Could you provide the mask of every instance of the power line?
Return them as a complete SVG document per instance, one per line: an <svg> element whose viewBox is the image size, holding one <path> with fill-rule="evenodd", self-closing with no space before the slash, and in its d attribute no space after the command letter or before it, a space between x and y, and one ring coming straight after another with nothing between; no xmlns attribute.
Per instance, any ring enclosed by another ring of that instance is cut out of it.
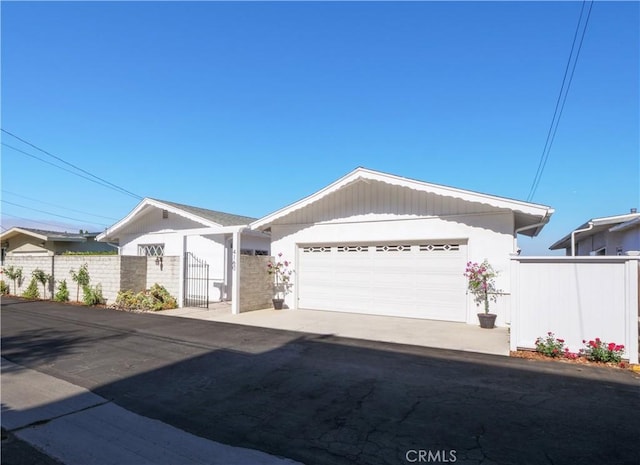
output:
<svg viewBox="0 0 640 465"><path fill-rule="evenodd" d="M32 223L44 225L57 228L58 229L64 230L65 228L59 225L51 223L44 222L32 220L32 219L22 217L2 212L2 216L5 217L10 217L18 219ZM8 229L3 226L1 227L6 230Z"/></svg>
<svg viewBox="0 0 640 465"><path fill-rule="evenodd" d="M22 195L2 189L1 192L8 194L18 197L37 202L47 205L60 208L71 211L88 215L111 220L118 221L118 219L97 214L83 211L70 208L66 206L59 205L47 202Z"/></svg>
<svg viewBox="0 0 640 465"><path fill-rule="evenodd" d="M103 183L83 175L55 164L51 162L39 157L12 146L4 142L0 144L15 151L45 163L72 174L104 187L111 189L111 187Z"/></svg>
<svg viewBox="0 0 640 465"><path fill-rule="evenodd" d="M594 1L591 1L580 39L568 82L565 91L565 84L567 76L572 59L584 11L586 0L583 0L580 14L567 63L560 90L557 100L552 120L548 131L547 136L534 179L531 186L527 199L527 201L531 201L536 191L544 172L563 111L573 77L587 28Z"/></svg>
<svg viewBox="0 0 640 465"><path fill-rule="evenodd" d="M142 199L142 197L127 190L102 178L91 173L47 151L24 139L0 127L0 131L1 131L7 134L41 152L73 168L85 174L110 186L115 190L140 200Z"/></svg>
<svg viewBox="0 0 640 465"><path fill-rule="evenodd" d="M43 210L41 210L14 203L3 199L2 198L1 202L7 204L34 211L47 214L49 215L72 220L76 221L85 222L85 220L66 216L57 214ZM109 226L102 223L97 223L102 225L103 226Z"/></svg>

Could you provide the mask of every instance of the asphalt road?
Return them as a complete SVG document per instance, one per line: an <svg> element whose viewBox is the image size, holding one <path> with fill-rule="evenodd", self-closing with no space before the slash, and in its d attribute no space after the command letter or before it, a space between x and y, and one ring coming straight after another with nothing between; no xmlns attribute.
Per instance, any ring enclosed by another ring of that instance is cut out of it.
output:
<svg viewBox="0 0 640 465"><path fill-rule="evenodd" d="M1 310L2 356L13 362L79 385L135 413L159 420L189 432L219 442L259 450L310 464L400 464L415 463L502 464L640 464L640 379L629 371L527 360L297 333L149 314L138 314L49 303L3 299Z"/></svg>

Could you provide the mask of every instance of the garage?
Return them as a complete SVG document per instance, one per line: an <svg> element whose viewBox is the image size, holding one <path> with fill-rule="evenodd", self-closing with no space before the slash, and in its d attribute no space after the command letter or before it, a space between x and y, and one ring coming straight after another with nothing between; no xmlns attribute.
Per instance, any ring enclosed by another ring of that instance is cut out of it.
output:
<svg viewBox="0 0 640 465"><path fill-rule="evenodd" d="M305 309L452 321L477 325L477 312L481 310L467 292L464 274L467 261L478 262L488 260L498 272L497 285L504 295L490 308L497 315L496 326L504 326L510 323L510 259L518 253L517 235L536 236L552 216L553 209L546 206L412 179L363 168L358 168L323 188L252 223L251 228L271 235L271 251L287 260L294 273L293 282L284 303L289 309Z"/></svg>
<svg viewBox="0 0 640 465"><path fill-rule="evenodd" d="M467 256L465 241L449 241L393 242L326 244L303 245L298 248L298 308L322 310L465 322L466 316L466 284L463 274Z"/></svg>

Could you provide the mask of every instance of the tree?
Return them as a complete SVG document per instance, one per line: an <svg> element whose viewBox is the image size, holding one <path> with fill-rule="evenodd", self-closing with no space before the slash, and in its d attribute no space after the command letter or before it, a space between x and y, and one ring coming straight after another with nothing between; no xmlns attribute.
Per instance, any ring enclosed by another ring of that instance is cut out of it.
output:
<svg viewBox="0 0 640 465"><path fill-rule="evenodd" d="M81 265L77 273L72 269L70 272L72 276L73 281L77 284L77 296L76 301L80 302L79 297L79 293L80 287L84 288L90 284L90 277L88 271L88 263L83 263L85 264Z"/></svg>
<svg viewBox="0 0 640 465"><path fill-rule="evenodd" d="M18 286L21 284L23 276L21 267L16 267L16 268L12 265L3 269L4 273L6 274L9 279L13 280L14 286L14 295L17 295L18 291Z"/></svg>
<svg viewBox="0 0 640 465"><path fill-rule="evenodd" d="M32 275L35 280L43 285L43 299L46 299L46 285L48 284L52 277L51 275L47 274L42 270L38 268L34 269L36 270L33 270Z"/></svg>

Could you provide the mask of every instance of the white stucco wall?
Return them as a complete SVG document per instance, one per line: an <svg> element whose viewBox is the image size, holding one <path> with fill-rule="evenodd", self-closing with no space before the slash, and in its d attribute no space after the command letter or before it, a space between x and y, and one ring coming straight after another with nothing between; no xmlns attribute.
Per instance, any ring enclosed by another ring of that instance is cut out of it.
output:
<svg viewBox="0 0 640 465"><path fill-rule="evenodd" d="M297 224L273 225L271 231L271 254L275 256L282 252L283 258L292 262L292 268L296 269L298 245L321 244L384 242L451 239L467 240L468 260L480 262L486 258L500 274L497 280L498 287L508 294L510 289L510 259L513 252L513 214L509 211L492 213L481 213L442 218L438 217L421 218L411 215L369 214L352 216L316 224ZM491 311L498 314L497 325L504 325L511 319L508 314L509 302L509 295L499 298L498 304L492 304ZM467 322L476 325L478 309L469 295L467 306ZM297 308L296 278L295 276L292 293L287 296L286 303L290 308Z"/></svg>

